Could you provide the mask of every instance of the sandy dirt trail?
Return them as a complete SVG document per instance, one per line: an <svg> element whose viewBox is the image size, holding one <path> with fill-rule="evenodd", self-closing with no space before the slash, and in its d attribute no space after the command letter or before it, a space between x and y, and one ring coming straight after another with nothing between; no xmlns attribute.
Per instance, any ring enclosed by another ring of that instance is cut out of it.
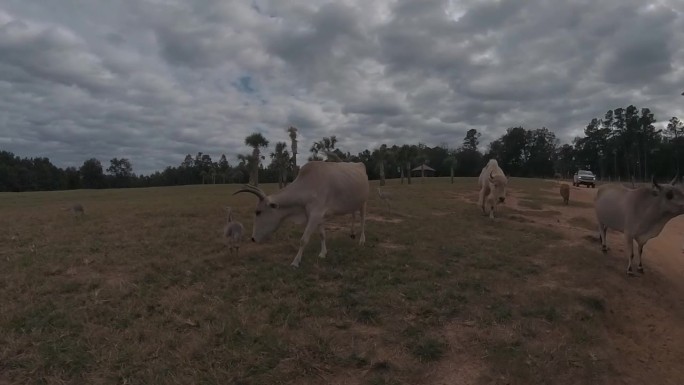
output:
<svg viewBox="0 0 684 385"><path fill-rule="evenodd" d="M671 280L673 284L684 289L684 252L683 248L684 238L684 216L680 216L671 220L665 227L658 237L650 240L644 247L643 263L648 275L648 269L654 269ZM624 264L625 270L627 265L627 250L622 233L609 230L607 237L609 250L608 255L612 258L619 258ZM566 217L583 217L595 224L596 220L593 208L555 206L551 209L559 211ZM597 188L573 187L570 183L570 201L593 203ZM558 182L552 181L552 186L546 191L558 195L559 202L561 198L558 190ZM587 234L598 237L598 230L586 230Z"/></svg>

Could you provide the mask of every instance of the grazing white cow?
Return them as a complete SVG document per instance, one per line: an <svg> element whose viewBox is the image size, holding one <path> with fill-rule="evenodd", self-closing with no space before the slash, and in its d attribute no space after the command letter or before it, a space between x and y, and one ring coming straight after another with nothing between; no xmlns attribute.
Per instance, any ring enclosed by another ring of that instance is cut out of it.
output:
<svg viewBox="0 0 684 385"><path fill-rule="evenodd" d="M478 180L478 186L480 189L478 204L482 209L483 213L487 214L486 208L489 209L489 217L494 219L494 212L496 204L501 204L505 202L507 182L507 178L495 159L490 159L482 170Z"/></svg>
<svg viewBox="0 0 684 385"><path fill-rule="evenodd" d="M609 228L623 233L629 256L627 274L632 275L632 261L634 257L634 243L636 239L637 245L638 272L643 273L643 267L641 258L644 245L651 239L657 237L665 226L672 218L684 214L684 193L679 185L675 185L678 178L677 176L668 184L658 184L653 178L651 186L639 187L632 189L616 184L600 186L594 200L595 211L598 223L600 239L603 253L607 252L606 232Z"/></svg>
<svg viewBox="0 0 684 385"><path fill-rule="evenodd" d="M325 240L324 219L327 215L337 215L352 214L351 238L355 238L354 227L357 210L361 216L361 232L359 246L365 243L365 224L369 187L367 172L364 164L357 162L333 162L311 161L302 166L295 180L284 188L268 196L260 189L247 185L232 195L244 192L252 193L259 198L256 206L252 237L252 241L260 242L266 239L287 219L299 224L306 223L299 249L291 265L298 268L305 247L314 231L318 230L321 240L320 258L325 258L327 251Z"/></svg>

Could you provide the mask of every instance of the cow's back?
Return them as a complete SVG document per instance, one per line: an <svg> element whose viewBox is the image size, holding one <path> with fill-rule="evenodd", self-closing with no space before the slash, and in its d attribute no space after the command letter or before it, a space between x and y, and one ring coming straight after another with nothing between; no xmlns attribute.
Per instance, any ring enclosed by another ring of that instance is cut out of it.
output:
<svg viewBox="0 0 684 385"><path fill-rule="evenodd" d="M307 190L314 192L318 196L326 197L325 205L329 213L343 213L358 210L369 198L369 184L365 164L358 162L334 162L312 161L303 165L297 177L305 185Z"/></svg>
<svg viewBox="0 0 684 385"><path fill-rule="evenodd" d="M478 179L478 187L488 186L485 184L486 179L491 175L505 175L502 169L500 168L496 159L490 159L481 171L480 175Z"/></svg>

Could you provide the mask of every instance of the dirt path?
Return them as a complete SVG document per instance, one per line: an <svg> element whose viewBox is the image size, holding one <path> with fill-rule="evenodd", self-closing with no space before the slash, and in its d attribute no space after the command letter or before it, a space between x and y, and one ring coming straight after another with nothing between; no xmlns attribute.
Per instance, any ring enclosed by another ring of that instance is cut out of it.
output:
<svg viewBox="0 0 684 385"><path fill-rule="evenodd" d="M647 273L649 268L654 269L684 290L684 252L683 248L684 236L684 215L670 220L659 236L649 241L644 248L643 262ZM592 225L596 224L595 214L592 207L562 206L552 206L551 210L560 211L564 220L577 222L577 218L585 218L581 222ZM626 256L627 248L624 243L622 233L609 230L608 235L609 257L622 260L626 269L627 261ZM570 202L579 202L591 205L597 190L592 188L570 186ZM584 232L584 236L589 235L597 238L597 231L587 225L584 229L574 229L577 234ZM560 198L556 181L549 181L551 186L546 191L553 195L557 195L560 203Z"/></svg>
<svg viewBox="0 0 684 385"><path fill-rule="evenodd" d="M587 290L595 290L596 295L606 299L608 314L604 321L603 328L597 329L606 343L598 352L600 359L610 363L613 372L609 382L605 376L599 383L631 384L682 384L684 376L680 362L684 357L684 332L681 321L684 317L684 266L682 246L684 239L684 217L678 217L669 222L659 236L651 240L644 249L645 278L634 280L623 274L627 264L626 248L622 234L614 231L608 233L609 252L606 257L613 275L588 278L604 280L596 286L587 280L581 286ZM527 191L510 189L506 201L507 219L519 220L554 229L565 234L566 243L600 248L594 211L592 206L596 189L571 186L569 206L563 205L557 181L551 181L544 190L538 200ZM473 203L477 198L475 194L460 197Z"/></svg>

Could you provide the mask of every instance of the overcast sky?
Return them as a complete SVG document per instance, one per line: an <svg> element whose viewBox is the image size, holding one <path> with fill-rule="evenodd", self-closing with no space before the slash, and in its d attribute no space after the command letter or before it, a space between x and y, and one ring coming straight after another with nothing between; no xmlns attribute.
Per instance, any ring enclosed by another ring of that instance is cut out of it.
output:
<svg viewBox="0 0 684 385"><path fill-rule="evenodd" d="M216 161L223 152L234 165L237 153L248 153L243 137L258 130L272 142L288 141L286 128L292 124L300 129L300 163L306 159L312 141L335 134L342 150L354 153L379 145L413 143L460 145L466 129L480 129L483 145L498 137L510 126L547 127L556 132L562 142L569 142L594 117L601 117L606 110L631 104L652 109L661 123L684 112L684 0L600 0L467 0L461 1L413 0L377 1L253 0L0 0L0 148L22 156L46 156L59 166L80 166L85 159L96 156L107 168L112 157L130 157L136 173L146 173L181 163L186 153L207 152Z"/></svg>

